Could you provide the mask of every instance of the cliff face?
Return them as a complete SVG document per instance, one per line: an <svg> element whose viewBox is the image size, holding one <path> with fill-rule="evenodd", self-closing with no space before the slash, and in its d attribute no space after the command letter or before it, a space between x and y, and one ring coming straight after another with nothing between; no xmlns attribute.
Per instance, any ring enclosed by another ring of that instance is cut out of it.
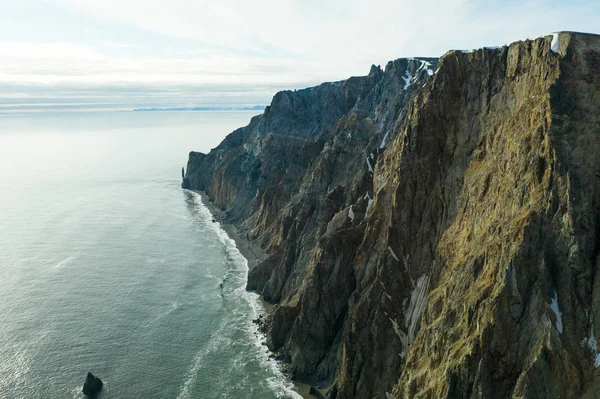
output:
<svg viewBox="0 0 600 399"><path fill-rule="evenodd" d="M270 256L250 272L248 288L262 292L266 300L277 304L268 324L268 345L290 363L293 377L331 385L329 398L390 398L593 397L599 388L600 354L596 339L600 333L600 293L600 276L595 273L600 260L600 97L600 36L564 33L501 47L470 52L449 51L440 59L402 59L389 63L383 72L374 66L368 76L294 92L279 92L263 115L254 118L248 126L232 133L208 155L191 152L183 187L202 190L253 240L258 240Z"/></svg>

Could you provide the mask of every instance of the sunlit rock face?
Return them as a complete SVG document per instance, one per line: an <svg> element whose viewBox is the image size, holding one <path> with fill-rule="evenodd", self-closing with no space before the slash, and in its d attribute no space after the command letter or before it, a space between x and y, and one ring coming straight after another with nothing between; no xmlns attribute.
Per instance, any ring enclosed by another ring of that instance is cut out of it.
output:
<svg viewBox="0 0 600 399"><path fill-rule="evenodd" d="M266 324L269 347L289 363L292 376L328 386L330 398L487 398L592 397L599 390L600 274L595 275L600 257L600 36L564 32L497 48L486 48L470 52L448 51L441 59L401 59L388 63L384 70L373 66L369 75L298 91L278 93L264 113L231 134L209 154L191 153L183 187L202 190L249 239L259 242L269 256L250 272L248 286L277 305Z"/></svg>

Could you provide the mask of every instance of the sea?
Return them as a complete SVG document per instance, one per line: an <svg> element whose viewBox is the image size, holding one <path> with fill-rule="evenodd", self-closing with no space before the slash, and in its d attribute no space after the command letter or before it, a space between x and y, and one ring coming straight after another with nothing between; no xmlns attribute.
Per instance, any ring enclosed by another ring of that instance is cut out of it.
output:
<svg viewBox="0 0 600 399"><path fill-rule="evenodd" d="M265 312L258 296L244 290L248 271L247 262L195 193L180 188L181 172L190 150L208 152L235 128L246 125L257 111L206 111L198 112L97 112L0 114L0 398L82 398L81 388L89 371L105 382L100 399L155 398L299 398L277 361L270 359L262 337L252 320Z"/></svg>

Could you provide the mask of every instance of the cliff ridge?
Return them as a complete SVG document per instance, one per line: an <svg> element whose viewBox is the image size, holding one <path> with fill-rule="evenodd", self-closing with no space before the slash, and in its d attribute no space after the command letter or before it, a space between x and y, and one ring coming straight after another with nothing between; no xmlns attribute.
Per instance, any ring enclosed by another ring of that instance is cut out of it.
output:
<svg viewBox="0 0 600 399"><path fill-rule="evenodd" d="M600 354L596 339L600 333L600 287L596 270L600 260L600 83L600 35L562 32L497 48L448 52L440 58L413 58L393 60L383 69L373 66L368 75L300 90L279 92L264 112L230 135L208 154L191 152L182 187L201 191L251 240L261 245L269 256L249 272L248 287L276 305L267 323L268 347L289 363L292 377L329 386L329 398L489 398L592 397L599 389Z"/></svg>

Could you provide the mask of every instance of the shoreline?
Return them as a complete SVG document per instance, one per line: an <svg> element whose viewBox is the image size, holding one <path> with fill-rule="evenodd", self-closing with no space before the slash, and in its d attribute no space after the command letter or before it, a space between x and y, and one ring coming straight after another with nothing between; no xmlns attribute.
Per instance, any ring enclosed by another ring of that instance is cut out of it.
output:
<svg viewBox="0 0 600 399"><path fill-rule="evenodd" d="M226 223L224 213L223 211L219 209L211 202L207 199L204 193L198 190L189 190L199 195L203 204L209 211L213 217L214 220L218 221L229 237L234 240L236 247L247 261L249 270L251 270L267 258L267 254L265 252L257 243L253 242L242 236L242 234L235 225Z"/></svg>
<svg viewBox="0 0 600 399"><path fill-rule="evenodd" d="M209 210L215 221L219 222L226 233L235 243L242 256L247 259L249 271L267 258L266 252L255 242L249 240L242 235L236 226L225 221L224 212L216 207L213 203L209 201L204 193L198 190L189 190L199 195L203 205ZM309 393L311 385L289 378L297 389L297 393L304 399L315 399L315 397ZM270 314L274 306L273 304L266 302L261 294L258 294L260 301L268 314ZM324 396L325 394L325 389L318 389Z"/></svg>

